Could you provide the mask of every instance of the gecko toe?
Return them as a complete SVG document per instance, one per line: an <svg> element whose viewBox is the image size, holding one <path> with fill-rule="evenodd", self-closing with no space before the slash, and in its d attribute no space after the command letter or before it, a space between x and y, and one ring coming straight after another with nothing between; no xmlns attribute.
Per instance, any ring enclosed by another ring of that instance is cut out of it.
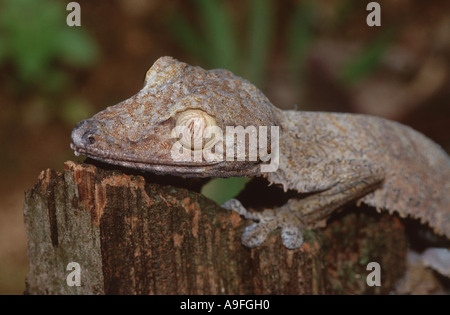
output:
<svg viewBox="0 0 450 315"><path fill-rule="evenodd" d="M283 245L287 248L290 249L296 249L301 247L303 243L303 236L300 228L296 226L284 226L286 227L282 227L281 236Z"/></svg>
<svg viewBox="0 0 450 315"><path fill-rule="evenodd" d="M246 227L242 235L242 244L247 247L252 248L258 247L259 246L263 243L267 236L268 232L269 232L264 224L258 224L254 223Z"/></svg>
<svg viewBox="0 0 450 315"><path fill-rule="evenodd" d="M222 204L221 207L228 210L232 210L241 215L244 215L247 211L240 201L236 199L230 199Z"/></svg>
<svg viewBox="0 0 450 315"><path fill-rule="evenodd" d="M261 222L271 221L274 217L273 211L271 210L267 210L260 212L256 212L247 210L238 199L230 199L221 205L221 207L225 209L234 211L245 218L245 219L255 221L263 221Z"/></svg>

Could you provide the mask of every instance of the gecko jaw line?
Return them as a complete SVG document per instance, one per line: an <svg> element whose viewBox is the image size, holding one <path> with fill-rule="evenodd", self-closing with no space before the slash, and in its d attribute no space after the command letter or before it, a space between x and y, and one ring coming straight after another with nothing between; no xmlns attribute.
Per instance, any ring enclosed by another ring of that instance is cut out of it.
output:
<svg viewBox="0 0 450 315"><path fill-rule="evenodd" d="M178 167L176 166L194 167L192 168L199 167L203 167L215 165L222 163L224 161L208 162L192 162L188 163L184 162L171 162L156 160L146 160L130 159L119 157L112 155L98 154L97 150L92 149L88 150L84 148L79 147L72 142L70 146L74 150L74 154L77 156L83 155L93 159L102 159L127 163L136 163L150 165L160 165L173 166Z"/></svg>

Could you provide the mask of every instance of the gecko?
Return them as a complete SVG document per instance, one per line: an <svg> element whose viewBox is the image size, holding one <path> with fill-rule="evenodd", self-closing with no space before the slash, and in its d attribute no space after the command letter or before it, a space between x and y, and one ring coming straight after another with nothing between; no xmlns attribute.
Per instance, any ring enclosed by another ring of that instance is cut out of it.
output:
<svg viewBox="0 0 450 315"><path fill-rule="evenodd" d="M435 233L450 238L450 158L440 146L410 127L383 118L361 114L284 110L275 107L263 93L250 82L224 69L207 70L181 62L171 57L161 57L147 70L143 88L133 96L78 123L71 133L71 147L77 155L83 155L99 161L152 173L185 177L263 176L271 184L280 185L285 191L292 190L300 194L308 193L306 197L292 198L276 209L268 209L258 212L245 209L238 200L233 199L223 205L253 222L243 231L242 242L246 247L258 247L272 230L281 229L282 244L289 249L300 248L303 242L302 230L323 227L333 212L352 202L361 203L405 217L412 217L431 227ZM229 159L220 154L223 139L212 133L207 137L198 137L211 127L218 127L224 131L228 126L278 127L279 132L275 138L271 133L266 135L270 155L276 153L279 165L272 171L262 171L262 165L267 165L268 154L250 160L248 152L243 159ZM173 146L181 144L183 152L194 152L211 147L211 143L216 146L214 152L193 160L183 160L173 154ZM174 136L173 131L177 127L185 127L183 132Z"/></svg>

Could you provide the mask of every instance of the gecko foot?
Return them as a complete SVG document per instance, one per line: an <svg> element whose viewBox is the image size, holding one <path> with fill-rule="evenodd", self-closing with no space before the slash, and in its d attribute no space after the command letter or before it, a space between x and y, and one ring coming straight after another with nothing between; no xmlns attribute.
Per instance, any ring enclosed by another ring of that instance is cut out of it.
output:
<svg viewBox="0 0 450 315"><path fill-rule="evenodd" d="M253 212L249 211L243 206L239 200L235 199L231 199L224 203L222 207L236 212L249 220L256 221L259 223L254 223L246 227L242 236L242 242L244 246L252 248L260 246L264 241L269 233L277 228L281 228L281 236L283 245L289 249L293 249L300 248L303 243L303 236L301 230L303 225L289 210L286 206L280 208L275 210L265 210L261 212Z"/></svg>

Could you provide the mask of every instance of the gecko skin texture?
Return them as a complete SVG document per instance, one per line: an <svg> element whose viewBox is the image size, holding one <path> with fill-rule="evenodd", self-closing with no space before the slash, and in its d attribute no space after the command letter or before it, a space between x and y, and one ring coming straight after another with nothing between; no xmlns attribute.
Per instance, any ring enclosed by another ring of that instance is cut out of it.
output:
<svg viewBox="0 0 450 315"><path fill-rule="evenodd" d="M75 152L103 162L160 174L168 174L186 177L264 176L268 182L281 185L285 191L294 190L300 193L311 193L307 197L290 199L283 207L257 212L248 211L235 198L223 205L256 222L247 227L242 237L243 244L249 247L259 246L270 231L280 228L283 244L289 248L299 248L303 242L302 229L322 227L332 212L351 202L362 202L381 210L415 218L428 225L437 233L450 238L450 158L436 143L409 127L382 118L358 114L293 111L283 111L275 107L254 85L226 70L218 69L208 71L182 63L170 57L162 57L156 61L146 74L144 86L137 94L119 104L112 106L77 124L73 130L71 147ZM213 160L181 161L172 159L171 149L178 138L171 138L171 130L181 122L194 126L214 123L223 130L228 126L279 126L279 167L275 172L261 173L262 160L242 161L217 158Z"/></svg>

